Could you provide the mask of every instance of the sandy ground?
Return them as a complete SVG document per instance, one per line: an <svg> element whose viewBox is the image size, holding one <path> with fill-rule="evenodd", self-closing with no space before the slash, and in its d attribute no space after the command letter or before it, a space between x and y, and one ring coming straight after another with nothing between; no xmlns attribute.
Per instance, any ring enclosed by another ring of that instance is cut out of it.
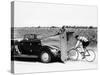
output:
<svg viewBox="0 0 100 75"><path fill-rule="evenodd" d="M34 62L22 61L14 61L15 74L16 72L18 74L23 73L27 73L42 72L47 72L58 71L62 71L77 70L92 69L96 69L97 67L97 51L96 54L96 58L94 62L87 62L86 60L72 61L68 61L65 63L56 62L50 63L45 64L47 63Z"/></svg>
<svg viewBox="0 0 100 75"><path fill-rule="evenodd" d="M40 72L44 72L57 71L61 71L65 70L63 71L68 70L75 70L88 69L93 69L97 68L97 67L96 63L92 63L81 61L73 61L75 62L69 61L64 64L62 63L54 63L46 64L40 63L26 62L15 61L14 64L15 62L15 73L27 73Z"/></svg>

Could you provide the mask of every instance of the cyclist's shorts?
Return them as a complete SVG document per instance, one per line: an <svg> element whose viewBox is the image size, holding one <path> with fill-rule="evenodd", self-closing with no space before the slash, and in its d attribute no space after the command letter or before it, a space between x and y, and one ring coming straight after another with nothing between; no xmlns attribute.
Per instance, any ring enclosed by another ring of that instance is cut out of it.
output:
<svg viewBox="0 0 100 75"><path fill-rule="evenodd" d="M89 41L85 42L82 42L83 48L85 48L89 45Z"/></svg>

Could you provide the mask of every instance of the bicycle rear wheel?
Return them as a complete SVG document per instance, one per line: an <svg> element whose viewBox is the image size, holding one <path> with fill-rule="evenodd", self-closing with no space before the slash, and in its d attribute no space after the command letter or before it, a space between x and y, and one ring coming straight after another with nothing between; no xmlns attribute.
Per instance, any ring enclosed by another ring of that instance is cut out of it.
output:
<svg viewBox="0 0 100 75"><path fill-rule="evenodd" d="M68 57L69 59L74 61L78 60L79 54L78 50L74 49L72 49L68 51Z"/></svg>
<svg viewBox="0 0 100 75"><path fill-rule="evenodd" d="M95 60L96 56L95 52L93 50L89 49L87 50L86 51L85 56L85 60L89 62L93 62Z"/></svg>

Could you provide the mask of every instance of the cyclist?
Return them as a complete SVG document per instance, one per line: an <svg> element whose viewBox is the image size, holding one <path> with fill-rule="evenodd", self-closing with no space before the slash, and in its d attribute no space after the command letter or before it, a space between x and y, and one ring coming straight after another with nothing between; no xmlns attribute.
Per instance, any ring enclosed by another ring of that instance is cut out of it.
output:
<svg viewBox="0 0 100 75"><path fill-rule="evenodd" d="M75 48L80 47L81 47L82 51L81 54L83 55L82 59L86 58L85 57L85 53L84 53L86 49L86 48L89 44L90 43L88 39L86 37L77 35L75 37L77 41L76 46L75 44Z"/></svg>

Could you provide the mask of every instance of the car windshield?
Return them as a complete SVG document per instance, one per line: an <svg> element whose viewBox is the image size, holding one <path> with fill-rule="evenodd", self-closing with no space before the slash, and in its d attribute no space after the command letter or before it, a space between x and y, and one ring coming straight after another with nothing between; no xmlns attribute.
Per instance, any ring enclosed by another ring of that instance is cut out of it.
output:
<svg viewBox="0 0 100 75"><path fill-rule="evenodd" d="M33 39L37 39L37 35L35 34L26 34L25 36L24 34L24 39L28 40Z"/></svg>

